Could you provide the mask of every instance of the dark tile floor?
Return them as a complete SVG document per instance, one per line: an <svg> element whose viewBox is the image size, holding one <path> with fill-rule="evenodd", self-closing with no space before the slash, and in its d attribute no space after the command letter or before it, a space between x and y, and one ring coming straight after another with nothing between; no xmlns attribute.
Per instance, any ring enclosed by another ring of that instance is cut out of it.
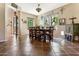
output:
<svg viewBox="0 0 79 59"><path fill-rule="evenodd" d="M63 39L54 39L54 41L49 43L50 42L41 42L37 40L30 41L29 36L27 35L22 36L20 39L16 39L14 35L12 37L11 36L7 42L4 42L0 43L0 56L79 56L79 43L74 43L66 41Z"/></svg>

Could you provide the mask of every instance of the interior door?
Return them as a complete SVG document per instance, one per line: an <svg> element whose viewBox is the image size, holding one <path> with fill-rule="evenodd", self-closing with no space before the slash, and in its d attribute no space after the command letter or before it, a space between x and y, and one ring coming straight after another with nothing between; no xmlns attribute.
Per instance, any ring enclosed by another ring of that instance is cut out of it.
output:
<svg viewBox="0 0 79 59"><path fill-rule="evenodd" d="M15 11L14 13L13 22L13 33L16 37L17 38L19 34L19 20L17 15Z"/></svg>

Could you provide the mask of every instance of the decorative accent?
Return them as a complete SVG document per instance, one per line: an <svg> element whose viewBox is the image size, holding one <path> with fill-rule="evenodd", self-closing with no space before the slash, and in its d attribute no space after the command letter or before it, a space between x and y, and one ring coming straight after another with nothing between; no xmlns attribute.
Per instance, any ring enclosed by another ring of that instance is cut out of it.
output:
<svg viewBox="0 0 79 59"><path fill-rule="evenodd" d="M27 21L22 19L23 24L24 23L27 23Z"/></svg>
<svg viewBox="0 0 79 59"><path fill-rule="evenodd" d="M38 6L36 9L36 10L38 13L43 9L39 8L40 4L39 3Z"/></svg>
<svg viewBox="0 0 79 59"><path fill-rule="evenodd" d="M66 22L65 18L60 18L59 23L61 25L65 25L66 23Z"/></svg>
<svg viewBox="0 0 79 59"><path fill-rule="evenodd" d="M72 24L74 24L74 19L76 19L76 17L73 17L69 19L72 20Z"/></svg>

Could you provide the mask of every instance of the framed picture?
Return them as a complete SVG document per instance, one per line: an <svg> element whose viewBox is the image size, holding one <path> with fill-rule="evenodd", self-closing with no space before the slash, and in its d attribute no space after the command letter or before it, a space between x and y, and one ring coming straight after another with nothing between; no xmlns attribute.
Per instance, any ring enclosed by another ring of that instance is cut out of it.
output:
<svg viewBox="0 0 79 59"><path fill-rule="evenodd" d="M66 19L64 18L60 18L59 21L59 25L65 25L66 23Z"/></svg>

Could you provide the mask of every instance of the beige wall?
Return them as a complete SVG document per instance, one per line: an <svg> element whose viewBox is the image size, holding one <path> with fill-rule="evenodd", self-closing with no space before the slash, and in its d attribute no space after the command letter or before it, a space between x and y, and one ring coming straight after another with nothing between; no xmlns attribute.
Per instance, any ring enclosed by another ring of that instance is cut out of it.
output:
<svg viewBox="0 0 79 59"><path fill-rule="evenodd" d="M75 23L79 23L79 4L75 3L77 4L72 3L74 4L69 4L55 10L59 11L59 14L58 14L60 18L62 17L66 18L66 24L71 24L72 23L70 19L68 19L72 17L76 17L78 18L74 20ZM63 31L65 32L65 26L60 26L59 24L58 28L54 33L54 37L60 37L58 36L63 37L60 35L62 30ZM63 14L60 13L60 9L63 8Z"/></svg>
<svg viewBox="0 0 79 59"><path fill-rule="evenodd" d="M21 12L20 15L21 19L20 17L20 26L21 34L24 35L28 33L28 17L33 18L34 18L33 23L35 27L36 24L37 16L33 15L23 12ZM26 23L23 23L22 20L22 18L25 22L26 20Z"/></svg>
<svg viewBox="0 0 79 59"><path fill-rule="evenodd" d="M72 17L76 17L78 18L74 20L75 23L79 23L79 3L74 3L72 4L71 4L64 6L63 16L66 18L66 23L69 24L72 22L68 19Z"/></svg>
<svg viewBox="0 0 79 59"><path fill-rule="evenodd" d="M0 3L0 42L6 41L5 40L5 4L4 3Z"/></svg>
<svg viewBox="0 0 79 59"><path fill-rule="evenodd" d="M76 17L78 18L74 20L75 23L79 23L79 3L70 3L72 4L68 4L56 9L51 11L44 14L42 15L54 15L52 16L56 15L60 17L58 18L62 18L62 17L66 18L66 24L71 24L71 21L68 19L72 17ZM63 26L57 25L57 30L54 31L54 37L63 37L61 35L61 31L65 31L65 26ZM60 9L63 8L63 13L62 15ZM52 6L52 8L53 8L53 7Z"/></svg>
<svg viewBox="0 0 79 59"><path fill-rule="evenodd" d="M6 19L5 20L6 23L5 23L5 28L7 29L5 30L6 34L5 34L6 40L11 37L10 35L11 35L12 32L12 26L11 26L12 24L9 23L13 20L13 16L14 16L14 11L16 11L16 9L12 8L10 5L6 4L6 10L5 11L6 13L5 14L6 15ZM22 11L20 11L20 18L19 19L20 20L20 32L23 35L27 34L28 31L27 29L28 29L28 23L25 24L25 23L22 22L22 18L24 21L29 21L27 20L27 17L34 18L34 27L36 23L36 20L37 20L37 16L34 15L32 15ZM18 14L17 15L18 15ZM9 24L9 25L8 25ZM8 26L7 25L8 25Z"/></svg>
<svg viewBox="0 0 79 59"><path fill-rule="evenodd" d="M12 38L11 37L11 36L13 32L12 23L9 23L13 21L14 11L16 10L12 9L6 2L5 7L5 39L6 41Z"/></svg>
<svg viewBox="0 0 79 59"><path fill-rule="evenodd" d="M53 10L42 15L58 15L60 18L63 17L66 18L66 24L70 24L72 22L68 19L72 17L77 17L77 19L75 19L75 23L79 23L79 4L76 3L74 4L72 3L72 4L69 4L56 9L58 9ZM41 19L40 17L41 15L37 17L38 16L33 15L23 12L20 13L20 29L21 29L21 34L25 35L24 34L27 34L28 31L27 30L28 28L27 25L28 23L25 24L25 23L22 22L22 19L28 22L27 17L34 18L34 26L39 26L40 25L40 19ZM57 30L54 31L54 37L63 37L61 36L61 31L65 31L65 26L60 26L60 25L57 25ZM2 19L6 18L4 17L4 10L1 9L4 9L4 7L3 4L0 4L0 13L2 13L0 14L1 15L0 18L1 18L0 21L1 23L0 23L0 26L1 26L1 24L3 24L3 20L1 20ZM13 17L13 12L14 12L14 10L12 10L12 9L8 8L8 13L6 14L6 17L7 17L7 21L12 20L12 17ZM60 9L63 8L63 14L61 14ZM9 31L9 32L6 33L12 33L10 32L10 27L6 27L9 28L7 31ZM2 33L2 29L0 29L0 33L1 33L0 36L1 36ZM58 14L53 14L52 11L58 13ZM7 22L7 25L9 22ZM8 16L7 16L8 15ZM2 17L1 16L2 16ZM3 27L3 26L2 26ZM0 28L1 28L1 27ZM1 40L1 39L0 39Z"/></svg>

